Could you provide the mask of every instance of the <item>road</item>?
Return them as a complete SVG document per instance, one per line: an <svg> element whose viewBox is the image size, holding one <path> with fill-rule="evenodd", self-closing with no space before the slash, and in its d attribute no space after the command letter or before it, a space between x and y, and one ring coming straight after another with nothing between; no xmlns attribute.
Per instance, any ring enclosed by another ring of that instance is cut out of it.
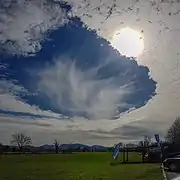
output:
<svg viewBox="0 0 180 180"><path fill-rule="evenodd" d="M165 171L166 176L167 180L170 180L177 177L180 177L180 174L178 173L169 172Z"/></svg>

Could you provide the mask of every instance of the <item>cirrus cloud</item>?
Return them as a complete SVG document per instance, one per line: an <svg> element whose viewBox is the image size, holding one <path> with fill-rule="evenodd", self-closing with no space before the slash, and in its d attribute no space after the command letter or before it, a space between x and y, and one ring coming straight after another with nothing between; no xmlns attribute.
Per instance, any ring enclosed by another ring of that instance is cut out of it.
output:
<svg viewBox="0 0 180 180"><path fill-rule="evenodd" d="M156 83L149 75L149 69L144 66L139 66L135 60L121 55L112 47L108 41L98 36L95 31L90 29L77 17L73 17L69 19L68 24L57 29L50 33L48 37L52 40L43 43L41 51L37 52L36 56L24 57L4 57L1 64L7 64L1 68L1 74L5 74L7 75L2 77L2 80L13 84L15 88L18 87L13 95L17 99L24 103L43 111L48 111L69 118L78 118L82 117L86 119L98 120L99 119L118 119L123 112L130 111L145 105L151 97L155 95Z"/></svg>

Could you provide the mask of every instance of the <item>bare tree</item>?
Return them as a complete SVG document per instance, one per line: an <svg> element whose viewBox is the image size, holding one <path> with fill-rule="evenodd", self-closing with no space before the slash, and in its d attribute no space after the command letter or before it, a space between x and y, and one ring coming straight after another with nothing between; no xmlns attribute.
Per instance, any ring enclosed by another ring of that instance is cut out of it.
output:
<svg viewBox="0 0 180 180"><path fill-rule="evenodd" d="M177 117L175 121L173 123L169 129L167 133L167 138L166 136L167 141L177 146L180 146L180 117Z"/></svg>
<svg viewBox="0 0 180 180"><path fill-rule="evenodd" d="M20 133L15 133L17 134L13 134L12 137L11 144L15 145L16 147L17 145L21 152L23 149L23 147L30 145L32 142L31 141L31 137L29 136L24 135L26 134Z"/></svg>
<svg viewBox="0 0 180 180"><path fill-rule="evenodd" d="M150 137L146 135L145 137L144 135L144 140L140 141L139 144L141 147L148 147L150 145L151 139Z"/></svg>
<svg viewBox="0 0 180 180"><path fill-rule="evenodd" d="M59 142L56 140L54 140L55 150L57 154L59 151Z"/></svg>
<svg viewBox="0 0 180 180"><path fill-rule="evenodd" d="M142 149L142 160L144 163L145 157L145 156L147 153L149 149L150 141L151 143L151 138L150 137L146 135L146 137L145 135L143 140L139 142L139 145Z"/></svg>

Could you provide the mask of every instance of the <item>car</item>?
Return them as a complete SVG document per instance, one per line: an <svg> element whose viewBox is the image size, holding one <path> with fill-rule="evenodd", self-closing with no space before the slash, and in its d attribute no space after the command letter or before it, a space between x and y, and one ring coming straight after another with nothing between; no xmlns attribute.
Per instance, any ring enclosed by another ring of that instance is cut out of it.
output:
<svg viewBox="0 0 180 180"><path fill-rule="evenodd" d="M163 161L163 165L164 169L172 172L179 172L180 174L180 156L176 156L174 157L167 158Z"/></svg>

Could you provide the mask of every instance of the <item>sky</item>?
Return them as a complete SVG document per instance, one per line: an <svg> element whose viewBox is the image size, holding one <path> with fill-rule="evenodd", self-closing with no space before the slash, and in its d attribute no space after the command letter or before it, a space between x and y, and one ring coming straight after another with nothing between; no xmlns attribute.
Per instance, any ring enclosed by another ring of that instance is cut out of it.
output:
<svg viewBox="0 0 180 180"><path fill-rule="evenodd" d="M125 142L137 142L142 139L144 135L152 136L157 133L164 138L168 128L180 113L180 57L179 53L180 39L180 5L180 1L158 0L144 2L144 0L81 0L64 2L57 0L1 0L0 5L0 142L8 144L13 133L22 132L31 136L34 145L47 143L52 144L55 138L61 143L77 143L111 145L120 141ZM112 46L111 42L114 32L127 26L144 34L143 35L145 48L142 54L137 58L122 56L119 51Z"/></svg>

